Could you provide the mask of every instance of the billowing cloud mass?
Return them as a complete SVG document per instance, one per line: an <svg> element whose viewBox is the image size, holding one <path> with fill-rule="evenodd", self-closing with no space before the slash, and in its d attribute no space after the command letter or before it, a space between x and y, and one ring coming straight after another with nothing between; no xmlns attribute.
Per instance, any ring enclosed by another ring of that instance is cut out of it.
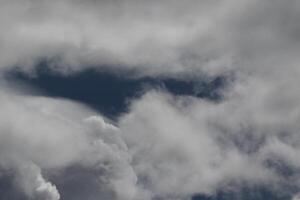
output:
<svg viewBox="0 0 300 200"><path fill-rule="evenodd" d="M164 200L191 199L194 194L212 195L221 190L231 190L242 185L259 186L269 186L275 193L289 193L286 187L292 188L289 200L299 199L300 109L300 67L300 0L189 0L185 1L107 0L40 0L0 0L0 78L0 178L9 171L14 190L21 192L25 198L39 200L78 199L145 200L160 199ZM131 101L128 111L112 121L85 105L65 99L51 98L25 87L8 86L2 75L15 69L34 76L36 67L45 65L56 72L67 75L90 68L118 73L123 77L134 71L136 76L169 77L177 78L188 77L206 77L213 78L229 74L233 77L221 91L222 100L214 101L188 96L180 96L153 89L146 92L142 97Z"/></svg>
<svg viewBox="0 0 300 200"><path fill-rule="evenodd" d="M299 2L295 0L282 1L278 0L251 1L247 0L227 0L221 1L215 0L161 1L139 1L133 0L117 1L99 0L101 1L87 0L39 1L1 0L1 24L3 28L1 32L1 69L17 65L26 70L30 69L42 59L47 59L54 67L64 72L80 70L92 66L99 68L106 66L122 69L135 69L144 74L155 74L203 71L210 74L222 73L227 70L246 67L247 71L262 69L262 65L267 65L277 68L274 63L279 64L278 61L290 60L297 53L299 36L299 18L298 14Z"/></svg>

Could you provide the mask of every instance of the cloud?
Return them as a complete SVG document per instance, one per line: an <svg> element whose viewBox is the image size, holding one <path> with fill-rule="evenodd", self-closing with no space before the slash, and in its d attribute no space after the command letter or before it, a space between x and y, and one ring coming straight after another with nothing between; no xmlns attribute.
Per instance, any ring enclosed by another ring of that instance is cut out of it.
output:
<svg viewBox="0 0 300 200"><path fill-rule="evenodd" d="M91 66L100 67L104 65L115 66L124 65L128 69L140 67L148 73L158 73L169 70L169 66L174 71L182 71L181 58L186 49L194 48L192 44L200 36L200 40L206 39L211 32L207 31L216 12L218 3L204 0L198 2L193 0L186 3L178 1L173 2L165 1L160 3L156 2L140 1L72 1L68 0L47 2L19 1L2 1L2 25L7 27L1 35L2 50L1 65L3 67L18 65L22 67L26 66L30 68L37 63L40 58L47 59L63 71L76 70ZM201 41L208 46L208 51L214 51L209 42ZM204 47L202 54L210 54ZM191 59L193 55L187 55L187 59ZM189 9L191 11L186 14L185 9ZM10 18L4 17L10 12ZM177 20L178 16L182 20ZM168 12L164 11L168 8Z"/></svg>
<svg viewBox="0 0 300 200"><path fill-rule="evenodd" d="M219 190L230 190L231 185L275 185L280 192L280 186L290 180L274 166L269 161L284 162L286 166L295 169L299 168L297 153L299 152L297 131L299 117L296 105L297 98L286 89L286 96L277 96L278 92L285 84L270 84L264 80L252 77L251 79L237 79L230 87L225 89L222 101L218 102L186 96L174 96L163 91L150 91L140 98L132 101L128 112L119 117L119 121L111 122L83 105L68 100L18 93L12 88L5 87L1 91L1 103L2 111L0 115L1 129L0 168L16 170L17 186L28 196L35 196L40 199L51 198L95 199L99 197L113 199L150 199L154 198L171 199L187 199L197 193L212 195ZM299 178L296 174L293 178L296 188ZM71 192L76 188L81 188L81 193Z"/></svg>
<svg viewBox="0 0 300 200"><path fill-rule="evenodd" d="M213 76L229 71L253 73L257 71L264 73L267 68L273 71L282 71L282 65L291 70L298 69L293 66L299 61L297 55L299 48L299 18L298 13L300 6L298 0L278 1L267 0L263 1L236 0L214 1L202 0L198 1L190 0L186 2L176 1L138 1L134 0L116 1L71 0L55 1L37 1L1 0L1 18L0 25L4 28L0 36L1 48L0 67L5 70L19 66L22 70L30 71L39 63L46 60L52 68L65 73L69 73L91 67L102 70L107 69L115 71L137 70L139 75L166 75L182 73L203 73ZM290 66L285 66L288 61Z"/></svg>
<svg viewBox="0 0 300 200"><path fill-rule="evenodd" d="M293 200L298 200L299 199L299 195L295 195L292 199Z"/></svg>
<svg viewBox="0 0 300 200"><path fill-rule="evenodd" d="M1 107L2 111L0 115L0 138L1 142L0 165L1 169L6 169L16 171L16 183L18 187L22 189L29 198L56 200L60 197L59 189L54 184L47 182L43 175L44 172L50 178L54 175L71 167L79 167L95 174L92 178L97 180L98 195L101 196L101 188L108 188L103 192L109 192L115 195L114 199L131 199L138 189L135 185L137 179L130 165L131 156L127 152L127 147L121 138L118 128L104 121L102 117L82 105L65 100L20 95L8 90L4 91L1 90Z"/></svg>
<svg viewBox="0 0 300 200"><path fill-rule="evenodd" d="M235 184L270 185L281 192L280 185L288 183L299 190L299 175L293 173L287 177L272 161L284 163L287 168L299 171L300 165L297 157L300 145L299 134L300 105L299 82L299 16L300 3L296 0L281 1L277 0L252 1L246 0L154 1L97 1L87 0L37 1L1 0L0 5L0 24L3 29L0 34L0 63L1 73L17 68L32 74L38 64L45 61L52 69L67 74L93 67L99 70L136 72L140 76L179 76L183 74L202 75L215 77L231 71L234 77L229 87L223 89L223 99L219 102L184 96L180 97L154 90L146 93L143 97L130 102L130 109L116 121L112 122L85 106L71 101L30 94L30 89L10 88L5 84L0 85L0 168L12 170L16 175L16 186L30 198L55 200L70 195L70 190L88 185L80 199L108 198L117 200L160 199L187 199L196 193L212 194Z"/></svg>
<svg viewBox="0 0 300 200"><path fill-rule="evenodd" d="M280 61L293 58L298 49L299 38L297 34L299 1L289 0L284 3L280 1L255 1L241 0L209 1L205 0L184 2L178 1L137 1L133 0L117 1L78 1L67 0L59 1L11 1L1 0L1 26L6 27L1 33L1 59L0 66L5 69L17 66L27 71L42 60L47 60L55 69L67 73L92 67L99 69L108 68L112 70L137 70L142 74L154 75L183 73L207 73L213 75L236 69L244 69L248 71L259 70L260 62L270 66L277 60L277 54L281 57Z"/></svg>
<svg viewBox="0 0 300 200"><path fill-rule="evenodd" d="M18 178L17 180L25 193L32 199L56 200L60 200L60 196L58 192L56 187L51 184L51 183L47 182L41 174L41 172L39 168L33 164L29 164L27 165L19 166L19 171Z"/></svg>
<svg viewBox="0 0 300 200"><path fill-rule="evenodd" d="M244 152L238 145L234 143L237 138L247 134L245 130L240 129L240 123L250 123L244 119L240 122L232 119L232 116L227 116L229 112L223 112L224 109L230 109L232 102L225 102L218 105L214 103L205 101L200 101L193 99L179 99L163 94L154 92L146 95L145 97L134 104L130 113L122 118L120 128L124 133L124 138L127 144L133 160L132 165L138 176L142 178L141 183L154 194L167 199L178 197L182 198L198 192L212 194L217 190L227 188L226 183L239 182L246 182L256 185L272 184L277 182L281 179L278 175L264 165L265 158L260 154L259 150L263 144L257 148L253 147L253 153ZM223 118L227 118L238 124L231 124L226 122ZM242 146L246 145L252 141L241 140ZM254 140L252 144L257 145L260 141ZM255 127L256 125L248 124L249 128ZM257 132L249 132L256 136ZM244 117L240 115L237 117Z"/></svg>

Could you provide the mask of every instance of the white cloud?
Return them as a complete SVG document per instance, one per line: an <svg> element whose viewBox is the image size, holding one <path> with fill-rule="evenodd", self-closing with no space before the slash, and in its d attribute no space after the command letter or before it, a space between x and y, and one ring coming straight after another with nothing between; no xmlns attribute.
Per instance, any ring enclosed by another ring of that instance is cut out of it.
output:
<svg viewBox="0 0 300 200"><path fill-rule="evenodd" d="M101 116L95 117L96 113L81 105L65 100L20 95L7 91L1 91L0 106L1 104L0 125L0 168L9 169L21 172L16 176L17 182L28 196L36 196L37 199L59 199L59 191L56 190L55 186L45 180L42 175L43 172L50 173L58 173L63 170L73 166L79 166L100 175L92 177L99 180L99 195L101 195L101 188L107 187L107 191L114 193L118 199L131 199L139 190L136 186L136 176L130 165L131 156L128 154L126 145L121 138L118 128L104 121Z"/></svg>
<svg viewBox="0 0 300 200"><path fill-rule="evenodd" d="M274 184L284 181L283 177L264 163L269 159L276 158L285 161L287 166L298 169L300 165L297 157L300 145L299 132L300 109L299 80L299 0L277 0L252 1L246 0L156 1L137 1L133 0L117 1L68 0L58 1L0 0L0 7L0 69L10 70L17 65L23 70L30 71L43 58L48 59L51 66L62 72L69 73L92 66L99 69L105 66L112 70L137 70L139 75L177 75L181 73L202 74L216 76L232 70L236 80L224 90L224 100L218 103L187 97L176 97L166 93L152 91L133 102L130 110L113 125L98 114L82 105L65 100L16 94L3 83L0 87L0 167L19 171L20 186L28 195L36 195L40 199L59 199L59 187L47 181L43 173L58 173L73 166L79 166L97 174L94 178L99 182L99 196L109 193L112 199L150 199L155 196L171 199L184 199L197 192L212 193L233 181L239 183L245 181L253 184L270 183ZM295 185L299 187L299 177L295 176ZM29 163L29 168L18 168Z"/></svg>
<svg viewBox="0 0 300 200"><path fill-rule="evenodd" d="M246 134L243 130L237 130L233 132L240 125L227 123L223 118L231 118L227 112L221 112L225 109L229 109L229 103L225 102L219 105L205 101L180 99L174 99L173 97L158 93L150 93L136 103L129 114L122 119L120 129L124 132L123 134L133 160L133 167L139 177L142 177L142 182L155 194L165 197L174 197L178 196L182 198L198 192L201 192L210 194L220 187L227 187L225 183L246 181L252 184L261 184L277 182L279 177L266 167L260 158L260 153L248 154L239 149L233 144L235 137ZM249 123L246 119L243 123ZM182 103L182 100L189 102ZM249 141L242 141L247 144ZM240 106L246 106L241 103ZM255 132L252 134L259 134Z"/></svg>
<svg viewBox="0 0 300 200"><path fill-rule="evenodd" d="M184 199L195 193L202 193L213 194L216 190L228 187L233 183L262 184L278 184L285 179L266 164L267 160L281 158L289 167L300 167L297 157L299 151L298 126L299 116L297 111L299 107L289 107L290 101L285 104L285 98L272 98L273 85L263 84L258 79L253 82L240 82L228 92L222 102L217 103L190 97L176 97L162 92L152 91L133 102L129 112L121 117L119 122L115 122L117 126L110 124L102 117L82 105L66 100L20 95L7 90L1 90L1 101L0 167L19 171L21 175L16 177L20 186L27 194L50 198L58 199L60 193L56 186L46 180L42 174L59 174L71 167L78 166L98 175L86 178L98 180L99 187L98 196L112 194L111 199L150 199L156 196L166 199ZM23 165L36 169L29 173ZM280 106L275 105L280 101ZM262 86L259 90L257 85Z"/></svg>
<svg viewBox="0 0 300 200"><path fill-rule="evenodd" d="M217 74L234 69L243 69L245 64L248 71L261 69L259 62L271 66L278 61L294 58L297 51L299 39L297 35L299 2L294 0L282 1L258 1L238 0L212 1L202 0L198 1L190 0L186 2L176 1L137 1L133 0L117 1L73 1L69 0L57 1L11 1L1 0L1 19L0 23L3 28L0 36L1 46L0 67L5 68L17 65L26 70L36 64L41 57L48 59L61 71L79 70L91 66L98 68L105 66L127 69L135 69L144 74L166 74L182 72L205 72L211 74ZM281 59L276 59L279 54ZM290 54L285 54L286 50Z"/></svg>

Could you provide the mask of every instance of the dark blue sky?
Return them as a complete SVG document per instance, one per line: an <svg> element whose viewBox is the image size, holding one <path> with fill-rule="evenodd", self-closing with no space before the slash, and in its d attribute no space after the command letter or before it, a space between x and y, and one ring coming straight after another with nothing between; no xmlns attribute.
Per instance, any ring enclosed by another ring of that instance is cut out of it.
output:
<svg viewBox="0 0 300 200"><path fill-rule="evenodd" d="M102 72L98 72L91 70L84 71L76 74L66 76L49 71L44 69L45 70L39 70L37 76L32 77L20 72L13 72L8 75L8 80L14 81L20 81L29 85L37 88L47 95L53 97L62 97L78 101L86 104L98 110L103 114L111 118L115 118L121 113L126 111L129 101L139 97L147 91L153 89L164 90L176 95L186 95L209 99L215 101L217 101L221 99L220 89L226 86L226 77L219 77L212 79L207 78L179 79L162 77L156 78L151 77L131 78L114 73Z"/></svg>

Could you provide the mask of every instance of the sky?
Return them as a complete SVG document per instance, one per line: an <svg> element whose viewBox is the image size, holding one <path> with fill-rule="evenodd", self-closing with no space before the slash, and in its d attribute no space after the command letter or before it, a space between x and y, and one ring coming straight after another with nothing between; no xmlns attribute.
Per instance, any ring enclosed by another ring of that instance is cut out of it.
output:
<svg viewBox="0 0 300 200"><path fill-rule="evenodd" d="M300 103L300 67L300 2L296 0L151 0L0 0L0 200L190 200L300 200L300 194Z"/></svg>

